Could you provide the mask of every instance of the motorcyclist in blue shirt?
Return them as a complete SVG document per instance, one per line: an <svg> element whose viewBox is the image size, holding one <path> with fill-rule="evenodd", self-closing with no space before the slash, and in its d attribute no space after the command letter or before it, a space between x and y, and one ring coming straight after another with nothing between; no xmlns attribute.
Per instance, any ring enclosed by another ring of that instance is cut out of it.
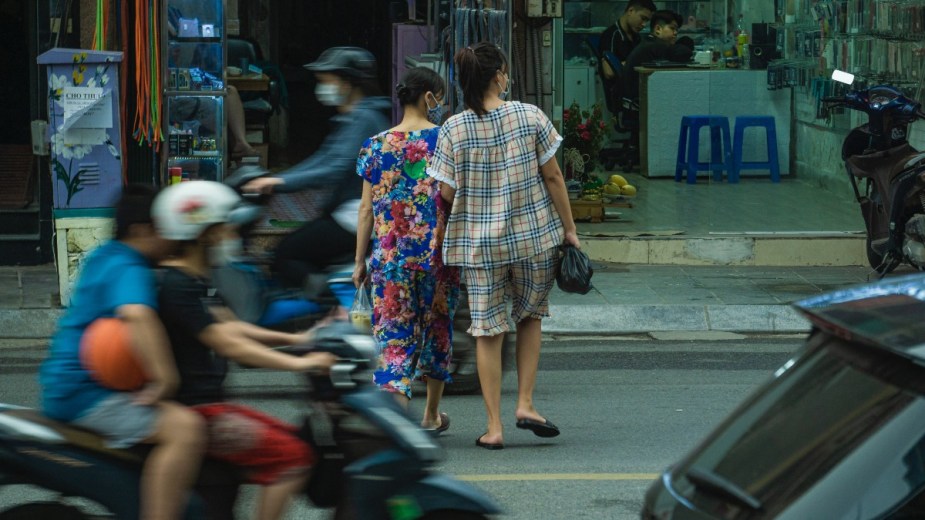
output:
<svg viewBox="0 0 925 520"><path fill-rule="evenodd" d="M295 166L276 175L259 178L244 185L243 191L255 193L290 192L313 188L329 188L330 195L323 205L321 216L303 226L282 240L276 250L274 268L282 282L295 287L302 286L308 274L319 271L339 258L351 259L356 245L357 214L362 192L362 180L355 174L358 152L365 139L388 128L390 124L387 114L391 107L390 99L379 94L376 59L369 51L356 47L334 47L323 52L317 60L304 66L317 78L316 96L322 104L336 108L337 113L332 119L332 130L315 153Z"/></svg>

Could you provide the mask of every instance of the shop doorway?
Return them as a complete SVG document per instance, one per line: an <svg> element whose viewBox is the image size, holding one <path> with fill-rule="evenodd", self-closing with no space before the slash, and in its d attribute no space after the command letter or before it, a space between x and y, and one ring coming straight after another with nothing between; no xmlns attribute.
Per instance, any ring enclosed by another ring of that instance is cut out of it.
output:
<svg viewBox="0 0 925 520"><path fill-rule="evenodd" d="M242 20L242 31L253 31L265 26L270 34L267 39L269 59L277 64L285 82L288 107L288 128L286 146L271 155L271 167L283 168L295 164L313 153L318 147L329 130L328 120L334 114L333 110L318 103L314 94L315 82L311 74L302 66L314 60L328 47L348 45L366 48L376 56L379 68L380 86L383 94L389 94L391 54L391 28L390 3L379 0L360 0L348 2L306 2L302 0L252 0L242 15L250 16L249 20ZM260 9L263 4L269 5L269 9Z"/></svg>
<svg viewBox="0 0 925 520"><path fill-rule="evenodd" d="M46 93L43 80L38 88L38 68L35 61L41 41L36 21L41 16L42 8L35 3L18 0L0 0L0 66L5 78L0 83L0 119L3 123L0 127L0 265L33 265L51 261L50 179L44 162L32 154L30 121L40 117L39 104L45 100Z"/></svg>
<svg viewBox="0 0 925 520"><path fill-rule="evenodd" d="M5 79L1 82L2 100L0 104L0 119L3 123L0 127L0 144L29 144L30 98L30 89L24 87L28 82L30 74L30 54L21 50L29 40L29 3L18 0L0 0L0 44L4 50L0 54L0 68L3 72ZM14 49L21 49L17 53Z"/></svg>

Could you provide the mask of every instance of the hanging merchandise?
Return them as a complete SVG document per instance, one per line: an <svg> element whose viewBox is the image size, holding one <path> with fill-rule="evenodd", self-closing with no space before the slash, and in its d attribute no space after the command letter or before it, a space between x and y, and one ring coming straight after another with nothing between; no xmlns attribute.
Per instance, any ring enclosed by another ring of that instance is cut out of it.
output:
<svg viewBox="0 0 925 520"><path fill-rule="evenodd" d="M157 29L159 25L157 0L135 0L135 75L137 99L135 119L133 129L133 137L139 144L146 143L157 151L163 139L160 121L161 96L159 83L160 63L160 47Z"/></svg>
<svg viewBox="0 0 925 520"><path fill-rule="evenodd" d="M456 0L455 8L451 10L450 26L455 28L450 56L454 56L458 50L465 48L481 41L489 41L501 48L510 61L514 59L511 53L511 0ZM462 111L462 92L457 82L453 79L455 90L455 105L455 111ZM450 78L455 78L455 65L451 63ZM514 69L513 62L510 68Z"/></svg>
<svg viewBox="0 0 925 520"><path fill-rule="evenodd" d="M106 32L109 26L109 22L110 0L96 0L96 12L94 33L94 37L92 47L93 50L106 50Z"/></svg>

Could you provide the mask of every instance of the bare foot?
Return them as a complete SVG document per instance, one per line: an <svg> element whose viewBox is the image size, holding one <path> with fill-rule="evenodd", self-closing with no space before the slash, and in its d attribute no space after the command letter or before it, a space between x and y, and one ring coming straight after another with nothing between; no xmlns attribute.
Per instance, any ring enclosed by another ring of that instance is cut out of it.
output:
<svg viewBox="0 0 925 520"><path fill-rule="evenodd" d="M475 440L475 445L481 448L485 448L491 450L499 450L504 448L504 438L500 435L489 435L487 433Z"/></svg>
<svg viewBox="0 0 925 520"><path fill-rule="evenodd" d="M450 421L449 417L446 413L442 412L435 417L429 417L425 415L421 423L421 428L428 430L432 430L438 433L440 433L448 429L450 425Z"/></svg>
<svg viewBox="0 0 925 520"><path fill-rule="evenodd" d="M545 422L546 419L542 416L534 409L517 409L515 412L515 419L518 420L524 419L528 419L540 422Z"/></svg>
<svg viewBox="0 0 925 520"><path fill-rule="evenodd" d="M489 444L503 444L503 433L496 433L494 434L487 432L477 439L482 443Z"/></svg>
<svg viewBox="0 0 925 520"><path fill-rule="evenodd" d="M429 417L425 416L422 420L420 426L425 429L434 429L442 426L442 421L440 417Z"/></svg>

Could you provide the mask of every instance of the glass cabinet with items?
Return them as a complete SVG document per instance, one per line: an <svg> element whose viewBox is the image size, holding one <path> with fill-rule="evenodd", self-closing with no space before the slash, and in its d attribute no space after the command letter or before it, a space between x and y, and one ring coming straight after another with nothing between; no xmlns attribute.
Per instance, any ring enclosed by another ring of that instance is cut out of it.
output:
<svg viewBox="0 0 925 520"><path fill-rule="evenodd" d="M222 180L226 160L225 83L224 78L225 48L224 0L165 0L163 4L163 30L162 73L164 89L163 115L164 147L162 180L166 185L188 179Z"/></svg>

